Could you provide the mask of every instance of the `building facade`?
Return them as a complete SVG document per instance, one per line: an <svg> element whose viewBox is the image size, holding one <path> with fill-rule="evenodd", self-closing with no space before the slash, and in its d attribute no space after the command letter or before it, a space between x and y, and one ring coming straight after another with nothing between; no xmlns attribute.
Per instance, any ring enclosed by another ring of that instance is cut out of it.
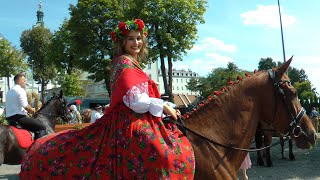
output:
<svg viewBox="0 0 320 180"><path fill-rule="evenodd" d="M198 96L200 92L196 92L188 90L187 87L186 87L191 78L199 78L199 74L194 72L193 73L191 69L187 70L183 70L185 69L179 70L173 69L172 72L172 93L175 94L194 95ZM165 92L164 88L163 77L161 71L162 70L158 70L158 74L159 84L160 93L162 94ZM168 78L168 73L167 76Z"/></svg>

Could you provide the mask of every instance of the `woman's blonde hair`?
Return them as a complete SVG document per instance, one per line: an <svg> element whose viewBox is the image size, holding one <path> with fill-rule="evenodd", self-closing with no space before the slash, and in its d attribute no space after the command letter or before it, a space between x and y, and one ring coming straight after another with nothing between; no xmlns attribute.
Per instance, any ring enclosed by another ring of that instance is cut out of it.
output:
<svg viewBox="0 0 320 180"><path fill-rule="evenodd" d="M126 38L128 36L122 36L117 42L113 42L114 52L114 57L117 57L122 55L127 54L124 49ZM148 51L148 45L146 37L143 35L143 31L140 31L140 36L142 39L142 46L140 51L137 56L137 61L142 61L147 59Z"/></svg>

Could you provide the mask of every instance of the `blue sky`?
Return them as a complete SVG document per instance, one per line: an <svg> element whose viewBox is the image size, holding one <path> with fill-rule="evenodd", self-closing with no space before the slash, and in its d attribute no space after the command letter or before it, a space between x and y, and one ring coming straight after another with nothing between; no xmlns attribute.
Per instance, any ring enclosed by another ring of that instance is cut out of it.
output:
<svg viewBox="0 0 320 180"><path fill-rule="evenodd" d="M280 27L277 5L277 0L252 0L248 1L226 0L208 0L208 6L205 16L205 24L198 25L198 34L199 38L194 46L184 58L183 62L174 63L175 69L191 69L205 77L213 68L222 67L226 67L228 62L234 62L239 68L252 71L258 67L258 63L261 58L271 57L276 61L283 61ZM314 0L304 1L298 0L280 0L284 32L285 51L287 59L294 55L293 61L291 65L296 68L305 70L314 87L320 92L320 81L317 79L320 68L319 59L320 61L320 37L318 34L320 31L320 24L316 23L320 17L320 0ZM30 29L36 22L36 12L38 9L39 0L3 0L0 4L0 33L14 45L19 48L19 39L23 30ZM43 0L44 20L47 27L53 32L59 28L64 18L69 17L69 13L68 8L70 3L75 4L78 0Z"/></svg>

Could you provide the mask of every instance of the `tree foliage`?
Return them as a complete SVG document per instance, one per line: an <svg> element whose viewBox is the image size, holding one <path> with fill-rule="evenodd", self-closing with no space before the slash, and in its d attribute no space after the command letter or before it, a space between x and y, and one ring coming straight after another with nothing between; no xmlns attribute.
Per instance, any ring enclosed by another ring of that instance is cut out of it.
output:
<svg viewBox="0 0 320 180"><path fill-rule="evenodd" d="M25 54L21 51L12 46L10 42L4 38L0 38L0 77L7 77L8 82L8 86L10 89L9 78L11 75L15 75L26 70L27 66L25 62Z"/></svg>
<svg viewBox="0 0 320 180"><path fill-rule="evenodd" d="M79 70L78 72L72 72L69 76L69 74L66 75L64 81L62 82L61 87L64 93L64 95L72 97L81 96L86 96L86 94L81 85L81 83L79 79L80 75L80 74Z"/></svg>
<svg viewBox="0 0 320 180"><path fill-rule="evenodd" d="M160 57L161 66L160 64L165 89L165 93L170 95L172 99L172 61L182 60L182 56L186 54L193 46L197 38L197 25L204 22L203 15L206 9L206 0L155 0L153 1L144 1L140 7L141 10L139 16L148 24L149 30L149 38L151 60L158 60ZM167 59L168 69L165 65L165 57Z"/></svg>
<svg viewBox="0 0 320 180"><path fill-rule="evenodd" d="M272 58L268 57L266 58L261 58L259 62L258 69L259 70L264 70L273 69L271 68L276 67L276 62L274 62Z"/></svg>
<svg viewBox="0 0 320 180"><path fill-rule="evenodd" d="M118 0L79 0L76 6L70 5L70 11L71 17L69 23L69 27L72 34L71 38L74 46L75 52L81 61L81 66L83 70L87 71L92 75L88 77L97 82L104 80L108 92L110 93L109 81L110 77L110 60L112 57L112 45L110 36L111 32L123 18L122 7L122 1Z"/></svg>
<svg viewBox="0 0 320 180"><path fill-rule="evenodd" d="M219 90L224 86L228 85L229 82L236 80L237 76L244 76L245 72L241 70L237 67L235 63L231 62L227 63L227 68L216 68L212 70L210 74L206 77L204 77L197 79L193 79L189 81L186 88L192 91L199 91L202 98L204 98L212 94L215 90Z"/></svg>
<svg viewBox="0 0 320 180"><path fill-rule="evenodd" d="M50 47L49 55L51 60L54 62L58 72L62 75L66 73L70 75L74 70L74 68L80 68L79 61L75 52L74 43L72 43L72 34L73 32L69 30L69 21L65 18L62 25L59 29L59 30L54 33Z"/></svg>
<svg viewBox="0 0 320 180"><path fill-rule="evenodd" d="M52 37L50 30L42 26L38 26L28 30L23 31L20 40L22 49L28 56L28 64L31 69L33 69L33 76L37 83L41 84L42 96L42 102L44 102L44 96L45 98L44 90L45 86L49 83L49 81L55 77L56 73L55 67L53 63L49 57L49 49Z"/></svg>

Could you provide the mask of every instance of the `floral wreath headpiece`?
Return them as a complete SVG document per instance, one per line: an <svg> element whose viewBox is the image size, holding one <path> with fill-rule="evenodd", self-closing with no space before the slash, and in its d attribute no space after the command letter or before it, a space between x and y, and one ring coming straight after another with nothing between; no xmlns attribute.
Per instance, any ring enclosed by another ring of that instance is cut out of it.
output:
<svg viewBox="0 0 320 180"><path fill-rule="evenodd" d="M131 31L142 31L144 36L146 37L148 35L148 31L144 24L144 22L140 19L137 19L133 20L124 22L120 22L117 28L111 32L111 38L113 42L118 42L118 40L124 36L127 36L130 32Z"/></svg>

